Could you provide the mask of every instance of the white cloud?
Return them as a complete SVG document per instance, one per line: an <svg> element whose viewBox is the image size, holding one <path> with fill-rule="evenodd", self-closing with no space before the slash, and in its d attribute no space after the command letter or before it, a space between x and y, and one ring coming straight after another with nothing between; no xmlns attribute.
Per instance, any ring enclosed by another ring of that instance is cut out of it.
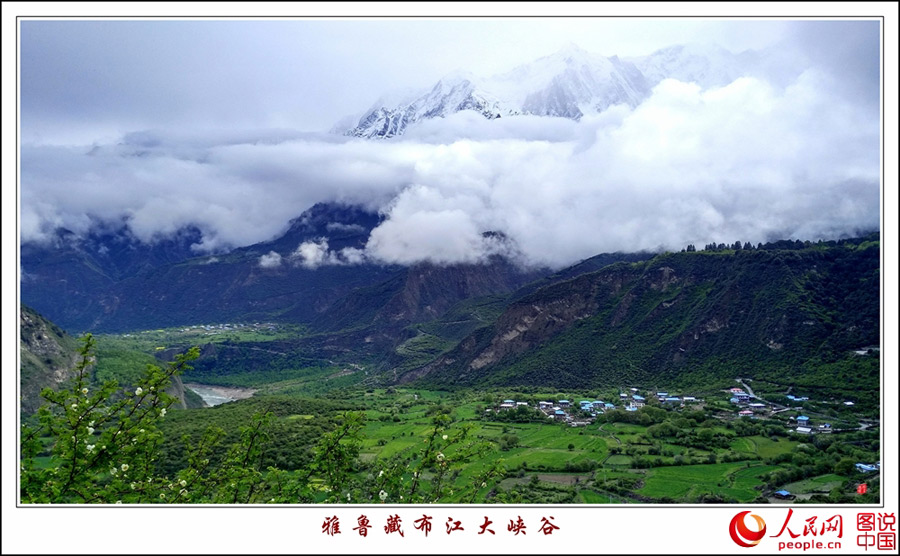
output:
<svg viewBox="0 0 900 556"><path fill-rule="evenodd" d="M271 269L280 267L282 263L282 256L278 253L274 251L270 251L269 253L264 255L260 256L258 265L262 268Z"/></svg>
<svg viewBox="0 0 900 556"><path fill-rule="evenodd" d="M876 110L831 92L837 88L831 75L811 69L784 87L756 78L743 78L721 88L704 90L692 84L666 80L636 109L620 106L580 121L525 116L488 121L470 112L422 123L397 140L373 141L285 133L205 134L172 137L135 135L120 144L77 148L22 146L22 239L37 240L59 225L81 234L96 220L126 220L137 238L147 241L193 223L203 232L200 252L264 241L280 234L290 220L318 201L358 203L383 213L386 219L373 232L364 251L348 248L331 251L325 239L301 244L291 257L300 265L353 264L367 260L406 263L428 260L439 263L474 262L515 247L525 262L561 266L601 252L681 248L690 243L829 238L879 228L879 128ZM509 243L482 234L488 231L503 232Z"/></svg>

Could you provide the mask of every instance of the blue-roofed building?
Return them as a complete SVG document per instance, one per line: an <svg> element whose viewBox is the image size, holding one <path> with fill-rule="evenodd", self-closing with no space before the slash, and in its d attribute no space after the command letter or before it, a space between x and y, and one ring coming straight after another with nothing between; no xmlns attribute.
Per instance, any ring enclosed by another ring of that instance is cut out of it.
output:
<svg viewBox="0 0 900 556"><path fill-rule="evenodd" d="M646 399L642 396L636 394L632 396L633 400L638 401L645 401Z"/></svg>
<svg viewBox="0 0 900 556"><path fill-rule="evenodd" d="M860 463L856 463L855 466L858 471L865 473L877 471L879 468L874 465Z"/></svg>
<svg viewBox="0 0 900 556"><path fill-rule="evenodd" d="M807 416L802 415L798 417L797 418L797 422L803 424L808 424L808 423L811 419Z"/></svg>
<svg viewBox="0 0 900 556"><path fill-rule="evenodd" d="M596 408L603 408L604 404L604 402L602 401L596 400L592 402L592 405Z"/></svg>
<svg viewBox="0 0 900 556"><path fill-rule="evenodd" d="M565 400L559 400L558 403L560 407L568 407L570 406L570 402L571 401L563 399Z"/></svg>
<svg viewBox="0 0 900 556"><path fill-rule="evenodd" d="M781 490L775 491L774 496L777 498L784 499L788 499L793 498L793 497L789 491L785 490Z"/></svg>
<svg viewBox="0 0 900 556"><path fill-rule="evenodd" d="M657 392L657 397L660 398L665 398L669 396L669 393L667 392Z"/></svg>
<svg viewBox="0 0 900 556"><path fill-rule="evenodd" d="M740 400L738 398L734 397L733 397L728 400L732 403L736 404L740 403Z"/></svg>
<svg viewBox="0 0 900 556"><path fill-rule="evenodd" d="M554 413L554 418L558 420L565 420L565 419L567 415L566 414L563 410L556 410Z"/></svg>
<svg viewBox="0 0 900 556"><path fill-rule="evenodd" d="M636 411L639 409L635 406L633 405L629 405L625 407L626 411L630 411L631 412Z"/></svg>
<svg viewBox="0 0 900 556"><path fill-rule="evenodd" d="M604 407L607 409L613 409L615 408L614 404L608 402L604 404Z"/></svg>
<svg viewBox="0 0 900 556"><path fill-rule="evenodd" d="M663 400L667 403L680 403L680 398L675 396L671 396L673 397L667 397Z"/></svg>

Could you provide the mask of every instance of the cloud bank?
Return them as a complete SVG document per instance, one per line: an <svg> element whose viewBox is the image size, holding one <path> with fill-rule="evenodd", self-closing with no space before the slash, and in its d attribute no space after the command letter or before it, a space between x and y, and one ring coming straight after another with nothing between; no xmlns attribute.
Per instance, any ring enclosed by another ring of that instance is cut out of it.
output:
<svg viewBox="0 0 900 556"><path fill-rule="evenodd" d="M330 251L326 240L301 244L289 258L305 267L370 261L409 264L425 260L438 263L477 262L493 254L516 254L524 263L563 266L604 251L679 250L689 243L764 241L781 238L826 239L880 228L880 132L876 105L852 102L829 74L812 68L782 87L757 78L741 78L723 87L707 89L673 80L661 81L649 99L633 109L621 105L580 121L524 116L488 121L469 111L415 125L403 137L382 142L276 131L236 133L198 132L188 136L152 131L129 135L117 143L82 147L22 146L21 240L41 241L60 225L81 234L97 222L125 221L136 236L147 242L194 224L203 232L198 254L269 240L286 229L287 222L315 203L331 201L360 204L381 211L386 219L372 232L365 250ZM281 255L271 253L260 258L260 266L272 268L283 264Z"/></svg>

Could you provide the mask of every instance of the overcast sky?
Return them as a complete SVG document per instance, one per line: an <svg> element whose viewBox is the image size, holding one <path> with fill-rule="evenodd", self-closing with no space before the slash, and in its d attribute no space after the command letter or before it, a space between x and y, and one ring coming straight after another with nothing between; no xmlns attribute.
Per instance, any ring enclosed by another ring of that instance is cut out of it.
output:
<svg viewBox="0 0 900 556"><path fill-rule="evenodd" d="M685 243L764 241L782 236L809 239L834 237L879 226L880 27L878 21L827 21L561 18L557 19L301 21L22 21L21 26L21 232L23 240L42 238L58 225L84 232L93 221L127 219L134 233L146 240L194 222L204 231L203 251L267 240L314 202L338 200L363 203L389 216L370 241L369 256L394 262L478 260L493 249L479 238L484 230L503 230L531 262L559 266L603 251L684 247ZM322 133L348 115L358 116L385 92L408 87L426 87L458 68L487 77L554 52L571 43L601 55L640 56L674 44L715 43L735 53L748 49L764 52L774 63L800 67L785 83L755 76L712 91L687 83L667 83L637 108L619 107L579 122L530 117L490 124L468 113L424 124L396 141L353 141Z"/></svg>

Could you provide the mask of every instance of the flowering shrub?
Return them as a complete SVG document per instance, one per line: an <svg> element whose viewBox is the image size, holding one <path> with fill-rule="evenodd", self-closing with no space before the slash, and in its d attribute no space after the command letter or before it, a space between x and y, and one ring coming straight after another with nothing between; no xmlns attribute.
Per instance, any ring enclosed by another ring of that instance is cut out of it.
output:
<svg viewBox="0 0 900 556"><path fill-rule="evenodd" d="M117 504L178 503L386 503L431 503L454 495L448 484L472 458L491 448L489 443L467 441L468 429L449 431L450 418L442 414L434 415L431 430L420 449L367 464L358 459L364 423L363 413L347 412L341 415L339 426L318 440L310 466L291 472L261 465L270 440L271 413L254 415L250 423L240 428L240 438L215 465L210 456L225 434L222 429L210 427L194 445L188 447L186 465L171 476L161 476L157 462L163 437L157 425L177 399L165 393L172 377L191 368L188 363L200 356L197 348L190 349L163 368L150 364L133 389L123 390L112 380L99 387L89 387L89 369L93 362L94 338L85 335L72 385L58 391L46 389L40 394L48 402L38 411L39 427L22 426L21 440L20 498L23 503ZM476 477L466 496L471 503L495 479L503 477L503 466L499 461ZM49 465L39 465L36 458L49 440L52 452Z"/></svg>

